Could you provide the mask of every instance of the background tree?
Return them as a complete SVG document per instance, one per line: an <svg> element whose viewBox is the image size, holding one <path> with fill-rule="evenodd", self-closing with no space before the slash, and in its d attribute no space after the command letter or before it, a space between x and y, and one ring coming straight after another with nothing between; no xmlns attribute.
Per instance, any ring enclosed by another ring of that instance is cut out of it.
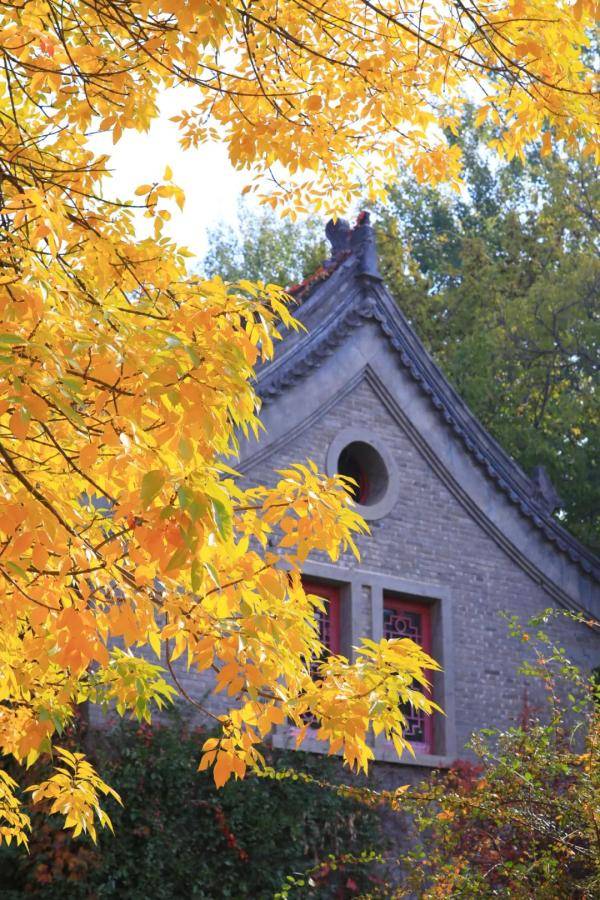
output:
<svg viewBox="0 0 600 900"><path fill-rule="evenodd" d="M322 236L322 224L316 219L293 223L288 219L281 220L273 211L262 208L255 210L242 202L238 206L237 222L235 226L220 224L208 231L209 247L202 261L202 272L208 278L218 275L228 281L236 281L242 278L278 284L286 287L301 280L316 270L327 255L326 243Z"/></svg>
<svg viewBox="0 0 600 900"><path fill-rule="evenodd" d="M429 700L409 686L433 665L416 646L397 641L361 647L354 666L340 656L325 660L318 683L310 678L310 658L322 655L313 614L321 601L305 595L297 572L313 548L337 556L363 527L338 479L325 479L310 463L288 469L276 487L244 491L223 458L236 459L236 433L259 429L253 379L256 362L271 357L279 326L294 327L282 290L245 281L230 285L188 274L188 254L163 235L164 224L184 199L168 166L161 180L137 187L134 195L153 224L152 238L136 239L131 200L107 201L103 190L109 159L95 156L85 142L90 131L110 131L116 142L127 129L146 130L157 115L160 91L176 85L189 87L191 108L176 116L184 147L214 138L226 141L233 164L276 186L268 200L302 213L308 200L330 210L359 192L364 179L375 198L403 159L419 179L459 181L460 153L434 125L456 127L466 92L476 80L486 99L479 116L500 123L497 151L512 157L545 128L586 154L597 151L593 77L586 55L595 16L592 0L514 0L470 6L424 2L416 15L366 0L347 0L332 7L280 2L188 4L177 0L28 0L3 3L0 13L0 465L0 579L0 750L28 763L52 748L81 703L91 700L142 716L170 694L161 673L132 649L147 644L164 660L181 692L172 661L183 654L197 670L211 669L232 702L217 736L204 742L201 767L212 767L218 785L260 763L259 741L275 724L313 714L321 724L317 734L350 763L365 767L372 753L365 739L371 723L403 748L402 699L431 710ZM99 798L111 791L81 754L58 749L56 772L30 792L33 802L47 802L76 833L108 822ZM13 781L0 771L0 837L25 841L29 820ZM126 650L110 650L114 637L125 643Z"/></svg>
<svg viewBox="0 0 600 900"><path fill-rule="evenodd" d="M500 167L486 150L473 126L467 121L459 139L465 160L465 192L458 196L439 190L420 188L405 178L391 189L388 207L380 207L379 240L382 271L399 304L468 405L502 445L529 472L537 464L545 465L563 500L563 523L589 546L600 546L600 474L596 449L600 441L600 398L597 391L600 354L600 190L595 166L587 159L545 153L537 147L525 158Z"/></svg>

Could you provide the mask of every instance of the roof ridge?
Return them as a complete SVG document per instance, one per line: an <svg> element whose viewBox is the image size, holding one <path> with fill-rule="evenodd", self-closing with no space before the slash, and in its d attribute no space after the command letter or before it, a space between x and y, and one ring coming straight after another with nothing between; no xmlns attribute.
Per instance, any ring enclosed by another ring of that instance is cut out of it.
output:
<svg viewBox="0 0 600 900"><path fill-rule="evenodd" d="M369 211L362 211L358 216L353 229L344 218L330 219L325 228L326 236L331 246L331 256L312 274L301 281L288 287L286 291L299 300L305 299L315 285L329 278L345 260L352 256L356 257L359 275L365 275L378 280L382 280L379 270L375 236L370 220Z"/></svg>

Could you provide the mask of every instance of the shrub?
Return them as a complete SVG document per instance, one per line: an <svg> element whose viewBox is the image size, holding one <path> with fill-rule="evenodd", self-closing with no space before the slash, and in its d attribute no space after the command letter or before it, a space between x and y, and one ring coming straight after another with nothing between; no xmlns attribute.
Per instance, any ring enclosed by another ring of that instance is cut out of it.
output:
<svg viewBox="0 0 600 900"><path fill-rule="evenodd" d="M583 675L538 627L556 613L549 612L530 623L533 633L512 620L510 625L513 635L532 648L534 661L521 666L522 673L541 680L546 690L547 708L535 711L525 696L520 724L507 730L489 729L475 736L469 744L476 760L456 763L448 773L438 775L405 793L401 807L413 831L413 846L397 860L397 884L382 895L387 898L412 896L430 900L445 898L509 898L513 900L591 900L600 896L600 697L596 680ZM597 623L587 622L588 627L598 628Z"/></svg>
<svg viewBox="0 0 600 900"><path fill-rule="evenodd" d="M216 790L209 774L197 772L199 738L176 716L166 727L122 725L104 736L94 752L110 782L123 797L123 808L112 802L109 812L115 829L115 837L103 829L95 846L87 839L73 840L52 825L35 822L30 856L11 846L0 853L0 898L8 900L26 895L53 900L83 900L89 898L126 898L130 900L157 900L177 898L271 898L289 874L313 873L303 897L354 897L370 884L367 868L350 860L374 847L379 850L383 842L378 816L353 799L322 788L310 780L248 778ZM270 763L286 768L292 766L316 779L339 780L339 766L319 755L275 753ZM347 860L331 864L343 851Z"/></svg>

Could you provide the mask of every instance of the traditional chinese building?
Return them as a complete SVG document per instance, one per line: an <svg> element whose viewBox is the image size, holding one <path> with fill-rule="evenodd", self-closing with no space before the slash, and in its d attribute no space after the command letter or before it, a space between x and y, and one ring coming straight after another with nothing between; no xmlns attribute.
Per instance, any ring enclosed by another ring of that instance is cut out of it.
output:
<svg viewBox="0 0 600 900"><path fill-rule="evenodd" d="M309 457L323 470L350 475L358 482L355 499L372 532L360 540L361 562L348 555L334 565L317 557L305 565L306 584L328 600L328 611L320 622L322 637L332 650L349 655L361 638L408 636L421 643L444 667L433 679L433 695L447 715L410 718L409 732L419 765L443 765L458 757L472 732L486 726L507 726L519 720L526 682L516 673L524 648L509 636L502 612L525 619L550 607L578 610L600 619L600 561L561 526L553 514L559 499L543 468L527 475L482 427L428 354L380 278L372 229L364 213L353 230L342 220L326 226L332 256L320 271L292 290L299 303L296 314L307 330L287 334L273 361L258 373L258 390L263 400L264 437L243 444L240 468L250 482L273 483L276 470ZM600 665L600 639L589 627L559 617L549 627L573 661L588 670ZM376 745L377 759L395 761L395 752L382 741ZM285 745L288 732L282 725L277 740ZM534 685L529 689L529 702L535 702Z"/></svg>

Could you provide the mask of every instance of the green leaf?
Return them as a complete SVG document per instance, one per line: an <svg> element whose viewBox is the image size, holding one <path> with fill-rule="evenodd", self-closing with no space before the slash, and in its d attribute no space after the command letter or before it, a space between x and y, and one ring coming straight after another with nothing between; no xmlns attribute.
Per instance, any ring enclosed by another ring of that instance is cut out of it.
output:
<svg viewBox="0 0 600 900"><path fill-rule="evenodd" d="M191 584L193 592L198 592L202 585L202 575L201 566L198 560L194 559L191 566Z"/></svg>
<svg viewBox="0 0 600 900"><path fill-rule="evenodd" d="M145 507L149 506L159 493L165 481L164 473L160 470L151 470L144 475L141 486L141 495L142 501Z"/></svg>
<svg viewBox="0 0 600 900"><path fill-rule="evenodd" d="M83 379L79 378L63 377L62 380L62 384L69 389L69 391L73 393L77 393L81 390L83 383Z"/></svg>
<svg viewBox="0 0 600 900"><path fill-rule="evenodd" d="M213 517L220 535L224 540L231 533L231 516L228 509L222 502L216 499L211 500L213 511Z"/></svg>
<svg viewBox="0 0 600 900"><path fill-rule="evenodd" d="M2 333L0 336L0 344L9 345L15 345L27 343L26 339L17 335L6 333Z"/></svg>
<svg viewBox="0 0 600 900"><path fill-rule="evenodd" d="M193 448L192 444L190 440L184 437L182 437L179 442L179 452L183 460L187 462L192 458L193 454Z"/></svg>
<svg viewBox="0 0 600 900"><path fill-rule="evenodd" d="M214 566L210 563L206 562L204 565L204 569L208 572L209 576L214 584L216 588L221 589L221 585L219 579L218 574Z"/></svg>
<svg viewBox="0 0 600 900"><path fill-rule="evenodd" d="M196 368L200 366L202 362L202 358L193 345L187 344L185 348L193 363Z"/></svg>
<svg viewBox="0 0 600 900"><path fill-rule="evenodd" d="M167 564L166 571L179 568L185 563L189 556L189 549L184 545L176 550Z"/></svg>
<svg viewBox="0 0 600 900"><path fill-rule="evenodd" d="M180 485L177 489L177 493L180 507L184 510L190 506L194 499L194 493L189 488L184 485Z"/></svg>

